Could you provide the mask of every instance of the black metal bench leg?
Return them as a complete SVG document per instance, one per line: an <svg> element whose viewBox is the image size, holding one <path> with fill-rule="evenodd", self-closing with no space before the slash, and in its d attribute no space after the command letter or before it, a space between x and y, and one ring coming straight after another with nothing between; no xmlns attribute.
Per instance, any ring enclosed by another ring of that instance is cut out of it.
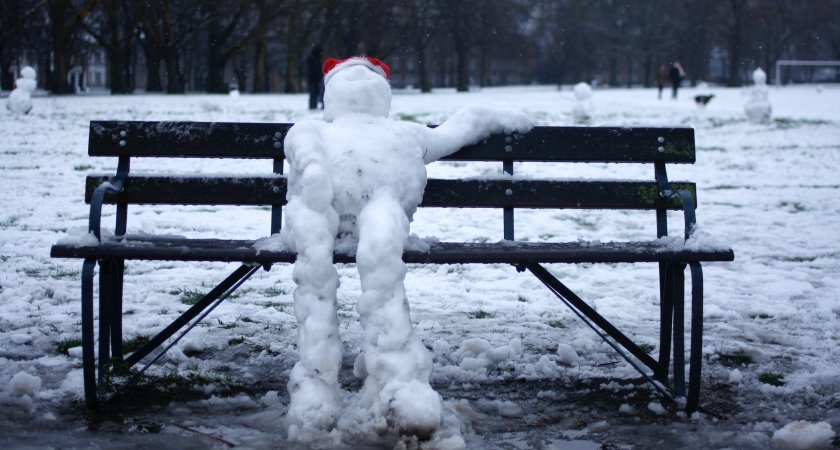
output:
<svg viewBox="0 0 840 450"><path fill-rule="evenodd" d="M670 364L670 359L672 332L673 298L673 278L672 274L673 270L672 264L667 262L659 263L660 285L660 335L659 356L658 360L659 364L658 370L654 373L654 377L663 384L667 384Z"/></svg>
<svg viewBox="0 0 840 450"><path fill-rule="evenodd" d="M124 259L112 261L111 278L112 281L110 293L111 298L110 307L111 318L110 322L111 334L111 356L112 360L119 361L123 361L123 351L122 346L123 342L122 329L122 312L123 290L123 281L125 265Z"/></svg>
<svg viewBox="0 0 840 450"><path fill-rule="evenodd" d="M86 259L83 264L82 272L81 276L82 280L82 309L81 313L82 329L83 371L83 376L85 399L88 408L95 409L98 407L96 391L96 374L94 348L94 322L93 299L93 280L96 261L91 259Z"/></svg>
<svg viewBox="0 0 840 450"><path fill-rule="evenodd" d="M684 285L685 279L684 274L685 266L682 264L672 264L673 288L673 373L674 378L673 381L675 393L677 397L685 397L685 352L684 338L685 332L685 314Z"/></svg>
<svg viewBox="0 0 840 450"><path fill-rule="evenodd" d="M100 267L99 282L99 332L98 336L99 340L98 367L97 382L101 383L107 371L107 366L110 361L110 317L111 319L110 307L112 280L111 260L102 260L98 262Z"/></svg>
<svg viewBox="0 0 840 450"><path fill-rule="evenodd" d="M691 413L699 408L699 400L701 377L702 351L703 319L703 278L702 269L700 263L695 262L689 264L692 281L692 300L691 323L691 342L690 365L688 392L686 410Z"/></svg>

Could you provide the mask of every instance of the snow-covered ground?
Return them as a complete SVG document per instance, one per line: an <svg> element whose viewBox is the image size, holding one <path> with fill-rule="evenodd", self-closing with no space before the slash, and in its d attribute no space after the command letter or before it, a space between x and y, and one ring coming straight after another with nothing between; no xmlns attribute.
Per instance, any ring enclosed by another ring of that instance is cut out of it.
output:
<svg viewBox="0 0 840 450"><path fill-rule="evenodd" d="M735 249L735 262L705 265L704 406L715 415L688 417L660 407L648 386L638 384L638 375L545 290L539 281L508 266L410 266L406 282L416 332L436 356L432 382L446 400L449 420L462 429L469 448L595 448L604 443L620 448L770 448L830 435L825 426L840 430L840 156L840 88L808 86L769 90L774 114L770 124L749 124L743 111L746 90L713 88L702 91L716 95L706 109L698 109L690 98L697 91L684 88L678 100L657 100L655 90L595 90L591 125L695 126L698 151L697 164L669 168L672 180L688 179L698 183L698 221L703 231ZM284 384L297 357L290 267L277 266L250 279L237 296L223 303L149 372L166 376L173 401L140 402L143 393L104 418L86 415L79 400L82 392L79 339L79 261L49 259L50 244L87 226L88 207L83 203L83 179L90 172L114 172L116 160L86 157L89 120L159 120L293 122L310 116L304 95L187 96L36 97L29 116L14 116L0 107L0 287L0 444L3 448L104 446L112 439L125 439L129 448L285 447L282 417L289 400ZM554 265L551 270L622 329L656 351L658 324L656 269L655 265ZM210 289L232 269L231 265L133 262L126 268L125 338L149 337L187 308L190 295ZM549 87L511 87L461 94L443 90L431 95L395 91L392 117L438 124L465 104L483 104L527 112L539 125L572 125L573 93ZM262 207L148 207L130 209L129 230L213 237L259 238L269 233L269 212ZM518 211L517 240L646 239L656 235L653 212L607 213L592 211ZM495 241L502 238L501 211L425 209L417 213L412 232L445 240ZM345 359L340 381L347 390L359 389L351 366L361 347L362 333L354 306L361 289L355 267L340 267L339 311ZM514 170L522 176L652 178L653 167L627 168L604 164L586 167L519 163ZM133 161L132 171L268 173L270 161ZM495 164L434 163L429 177L498 175ZM680 217L672 215L672 232L680 232ZM395 442L386 440L370 447L392 447Z"/></svg>

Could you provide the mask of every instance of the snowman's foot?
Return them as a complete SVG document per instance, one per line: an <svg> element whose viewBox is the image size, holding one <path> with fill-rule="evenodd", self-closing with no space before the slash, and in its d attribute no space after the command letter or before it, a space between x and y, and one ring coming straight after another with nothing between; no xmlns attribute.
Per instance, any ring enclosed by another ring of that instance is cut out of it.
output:
<svg viewBox="0 0 840 450"><path fill-rule="evenodd" d="M392 397L389 403L388 420L393 427L402 435L413 435L424 441L431 438L441 425L442 411L441 397L428 383L424 383L417 380L413 380L406 382L393 382L393 386L385 386L384 392L393 391Z"/></svg>
<svg viewBox="0 0 840 450"><path fill-rule="evenodd" d="M336 389L318 377L304 377L289 383L291 398L286 418L286 423L289 441L306 442L317 441L328 434L336 425L340 411L339 401Z"/></svg>

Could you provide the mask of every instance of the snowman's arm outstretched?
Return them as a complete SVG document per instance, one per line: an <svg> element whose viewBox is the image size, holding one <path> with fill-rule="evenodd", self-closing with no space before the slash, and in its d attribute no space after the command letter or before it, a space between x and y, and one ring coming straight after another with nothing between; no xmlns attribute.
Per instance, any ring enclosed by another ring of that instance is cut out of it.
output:
<svg viewBox="0 0 840 450"><path fill-rule="evenodd" d="M426 136L424 162L429 164L455 152L465 146L472 145L493 134L519 132L523 133L529 131L533 126L531 119L523 113L502 110L478 106L470 106L460 110L447 119L443 124L433 129L426 129Z"/></svg>

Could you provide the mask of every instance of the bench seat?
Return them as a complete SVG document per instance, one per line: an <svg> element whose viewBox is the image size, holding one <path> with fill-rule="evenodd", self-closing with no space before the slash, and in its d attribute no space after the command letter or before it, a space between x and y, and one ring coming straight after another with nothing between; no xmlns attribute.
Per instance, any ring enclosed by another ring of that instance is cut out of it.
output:
<svg viewBox="0 0 840 450"><path fill-rule="evenodd" d="M556 242L537 242L503 241L493 243L431 242L429 251L407 250L402 259L407 263L436 264L476 264L573 263L699 262L720 261L731 261L735 258L731 248L719 248L708 246L696 246L677 237L638 242L600 242L596 241ZM261 241L218 239L196 239L174 236L134 235L129 234L122 238L103 239L101 244L87 246L74 243L58 243L52 247L51 256L61 258L194 261L218 261L266 264L295 262L295 253L287 251L257 250L254 244ZM355 263L354 256L345 254L335 254L335 263Z"/></svg>

